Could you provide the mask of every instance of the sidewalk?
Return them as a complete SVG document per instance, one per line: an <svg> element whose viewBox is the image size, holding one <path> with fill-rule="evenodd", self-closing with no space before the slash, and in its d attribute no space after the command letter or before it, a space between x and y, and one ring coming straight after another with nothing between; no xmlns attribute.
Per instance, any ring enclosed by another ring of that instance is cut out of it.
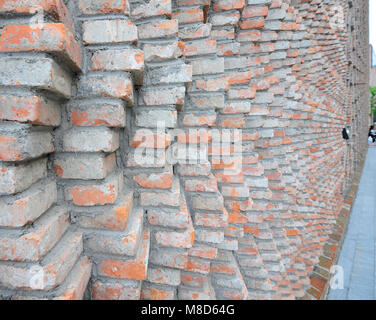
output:
<svg viewBox="0 0 376 320"><path fill-rule="evenodd" d="M357 300L362 299L371 300L376 299L376 271L375 267L376 263L376 251L375 247L376 241L376 146L370 146L368 151L357 194L351 215L347 232L337 265L342 267L344 272L344 289L330 290L328 300Z"/></svg>

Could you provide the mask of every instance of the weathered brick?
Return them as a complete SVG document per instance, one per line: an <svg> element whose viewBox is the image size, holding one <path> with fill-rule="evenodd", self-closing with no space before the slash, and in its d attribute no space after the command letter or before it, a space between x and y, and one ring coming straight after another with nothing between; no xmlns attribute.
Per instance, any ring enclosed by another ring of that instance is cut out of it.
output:
<svg viewBox="0 0 376 320"><path fill-rule="evenodd" d="M138 101L140 105L184 105L185 94L186 90L184 86L177 86L173 88L161 88L155 89L151 87L145 89L140 92L139 101Z"/></svg>
<svg viewBox="0 0 376 320"><path fill-rule="evenodd" d="M33 228L23 235L18 235L15 238L11 233L8 237L5 233L0 238L1 260L24 261L38 261L58 242L60 238L67 229L69 224L67 209L63 207L56 207L52 208L38 220L33 226Z"/></svg>
<svg viewBox="0 0 376 320"><path fill-rule="evenodd" d="M186 42L184 52L187 57L200 55L214 53L216 52L216 46L217 48L216 40L197 40L190 42Z"/></svg>
<svg viewBox="0 0 376 320"><path fill-rule="evenodd" d="M180 270L163 268L149 268L147 278L147 280L153 283L169 285L176 286L180 284Z"/></svg>
<svg viewBox="0 0 376 320"><path fill-rule="evenodd" d="M151 44L146 44L143 46L145 61L148 62L153 62L162 61L170 59L175 59L180 57L186 52L185 48L185 44L183 42L173 41L175 42L163 45Z"/></svg>
<svg viewBox="0 0 376 320"><path fill-rule="evenodd" d="M214 3L213 8L216 11L222 11L234 9L241 9L244 7L245 1L243 0L219 0Z"/></svg>
<svg viewBox="0 0 376 320"><path fill-rule="evenodd" d="M145 78L145 84L151 85L162 84L182 83L187 82L191 82L192 76L192 66L185 64L178 64L180 65L175 65L163 67L156 67L152 69L147 70Z"/></svg>
<svg viewBox="0 0 376 320"><path fill-rule="evenodd" d="M98 272L99 274L114 278L127 279L142 280L146 279L148 262L149 255L150 239L150 234L149 230L145 230L142 237L142 241L140 245L138 253L136 258L132 260L124 260L106 259L101 261L98 267Z"/></svg>
<svg viewBox="0 0 376 320"><path fill-rule="evenodd" d="M82 234L67 233L59 243L53 250L50 255L46 256L41 267L44 276L40 284L38 282L38 289L43 290L49 290L58 286L63 282L81 254L83 249L82 244ZM32 287L35 286L34 281L30 281L32 276L30 269L30 267L22 266L1 265L0 282L3 285L9 288L19 288L36 289Z"/></svg>
<svg viewBox="0 0 376 320"><path fill-rule="evenodd" d="M192 69L192 75L212 74L223 73L224 71L224 59L222 58L218 58L216 59L207 59L193 60L191 61Z"/></svg>
<svg viewBox="0 0 376 320"><path fill-rule="evenodd" d="M3 125L0 129L0 160L7 161L16 161L27 160L39 157L39 156L53 152L54 148L52 142L52 136L50 132L46 131L36 131L28 125L8 126Z"/></svg>
<svg viewBox="0 0 376 320"><path fill-rule="evenodd" d="M137 27L130 21L122 19L117 19L115 20L102 20L88 21L84 22L82 26L83 30L83 41L85 45L94 44L121 43L133 43L137 42L138 38L137 33Z"/></svg>
<svg viewBox="0 0 376 320"><path fill-rule="evenodd" d="M40 159L34 161L27 164L11 165L7 165L3 163L0 163L0 194L12 194L24 191L25 190L40 179L47 177L47 159Z"/></svg>
<svg viewBox="0 0 376 320"><path fill-rule="evenodd" d="M140 204L143 206L158 206L160 205L171 206L175 207L180 205L180 187L177 179L174 179L173 184L171 190L162 192L152 191L142 191L140 195Z"/></svg>
<svg viewBox="0 0 376 320"><path fill-rule="evenodd" d="M152 208L147 210L148 222L152 225L158 225L162 226L182 229L186 229L191 222L185 198L183 195L180 200L180 207L174 208L173 209L169 208Z"/></svg>
<svg viewBox="0 0 376 320"><path fill-rule="evenodd" d="M107 0L99 2L95 0L79 0L79 7L82 13L86 15L104 14L109 13L119 13L128 15L130 11L129 4L128 0Z"/></svg>
<svg viewBox="0 0 376 320"><path fill-rule="evenodd" d="M188 222L187 229L181 232L167 231L157 231L155 235L156 243L162 246L174 247L183 248L191 248L193 245L195 237L194 234L194 230L191 218L188 215Z"/></svg>
<svg viewBox="0 0 376 320"><path fill-rule="evenodd" d="M143 218L143 208L138 208L133 210L132 214L129 219L126 229L120 233L118 232L95 234L97 233L86 233L85 243L86 247L95 252L106 254L120 255L135 256L139 247L142 234Z"/></svg>
<svg viewBox="0 0 376 320"><path fill-rule="evenodd" d="M141 19L155 16L159 16L164 15L171 16L171 0L159 1L161 0L153 0L149 1L145 1L133 7L132 12L132 17L137 19Z"/></svg>
<svg viewBox="0 0 376 320"><path fill-rule="evenodd" d="M95 215L91 212L85 214L82 212L74 213L74 219L75 223L76 223L84 228L105 228L119 230L123 230L127 227L129 218L133 207L133 192L126 190L119 196L115 204L101 207L95 207Z"/></svg>
<svg viewBox="0 0 376 320"><path fill-rule="evenodd" d="M83 96L88 94L93 95L100 96L117 98L125 100L129 105L133 105L134 101L133 84L132 80L129 73L125 72L121 74L114 74L94 75L86 77L81 78L78 85L79 94L83 95Z"/></svg>
<svg viewBox="0 0 376 320"><path fill-rule="evenodd" d="M77 126L96 126L119 127L125 127L126 116L124 108L123 103L101 103L90 101L90 100L86 102L80 102L74 103L69 109L69 115L72 125Z"/></svg>
<svg viewBox="0 0 376 320"><path fill-rule="evenodd" d="M174 290L170 288L163 289L159 288L154 288L149 286L147 287L143 287L142 290L141 295L141 299L148 300L173 300L175 296Z"/></svg>
<svg viewBox="0 0 376 320"><path fill-rule="evenodd" d="M46 13L50 15L57 20L62 22L69 28L73 31L74 22L71 15L68 11L63 1L61 0L15 0L5 0L0 3L0 12L4 14L13 14L17 15L41 13Z"/></svg>
<svg viewBox="0 0 376 320"><path fill-rule="evenodd" d="M12 95L0 95L0 119L3 120L31 123L36 125L53 126L60 126L61 117L60 106L53 102L43 97L35 96L25 96L27 97Z"/></svg>
<svg viewBox="0 0 376 320"><path fill-rule="evenodd" d="M143 40L146 39L151 39L164 37L171 37L176 35L178 31L178 21L174 19L170 20L161 20L156 22L140 25L138 28L138 34L139 38Z"/></svg>
<svg viewBox="0 0 376 320"><path fill-rule="evenodd" d="M6 86L28 86L37 89L47 90L67 98L71 97L71 76L53 60L49 58L38 58L34 57L32 58L14 57L8 56L10 57L3 57L0 61L0 84Z"/></svg>
<svg viewBox="0 0 376 320"><path fill-rule="evenodd" d="M63 139L63 145L64 151L71 152L113 152L119 148L119 133L111 129L106 128L73 128L65 133Z"/></svg>
<svg viewBox="0 0 376 320"><path fill-rule="evenodd" d="M209 36L211 31L211 27L212 27L210 23L205 23L207 24L202 24L198 26L186 26L179 29L179 35L178 33L179 38L183 39L184 40L189 40L196 39L205 38Z"/></svg>
<svg viewBox="0 0 376 320"><path fill-rule="evenodd" d="M40 51L55 54L64 59L65 59L74 70L81 70L82 58L81 50L72 33L68 31L65 25L61 23L44 23L41 28L37 28L31 25L7 25L2 31L0 38L0 52L19 52Z"/></svg>
<svg viewBox="0 0 376 320"><path fill-rule="evenodd" d="M87 257L82 257L76 264L71 273L70 279L66 289L64 293L59 296L55 297L54 300L82 300L87 286L91 275L92 264Z"/></svg>
<svg viewBox="0 0 376 320"><path fill-rule="evenodd" d="M173 12L172 14L172 18L177 19L179 23L179 24L199 22L203 22L203 11L199 8L183 8L178 11Z"/></svg>
<svg viewBox="0 0 376 320"><path fill-rule="evenodd" d="M55 171L57 176L62 179L81 179L85 180L96 179L101 179L105 178L108 174L114 168L116 159L114 153L107 155L107 156L99 154L88 155L72 154L66 153L68 154L60 154L55 157L53 165Z"/></svg>
<svg viewBox="0 0 376 320"><path fill-rule="evenodd" d="M107 50L103 51L95 52L92 58L92 64L91 69L94 71L98 71L102 70L109 71L127 71L131 72L135 75L136 83L141 85L143 81L144 63L144 55L143 51L136 49L117 49L115 50Z"/></svg>
<svg viewBox="0 0 376 320"><path fill-rule="evenodd" d="M141 282L131 283L124 281L125 280L116 279L116 282L107 280L105 281L100 280L96 280L92 285L92 298L95 300L136 300L140 299L141 287Z"/></svg>
<svg viewBox="0 0 376 320"><path fill-rule="evenodd" d="M75 205L82 206L86 206L103 205L111 203L114 203L118 195L122 188L123 181L123 177L122 173L114 173L109 176L102 182L93 184L93 183L84 185L76 184L73 186L65 189L65 200L72 201Z"/></svg>
<svg viewBox="0 0 376 320"><path fill-rule="evenodd" d="M187 265L188 261L188 256L187 252L171 248L152 248L150 252L150 263L161 266L164 266L179 269L185 269Z"/></svg>
<svg viewBox="0 0 376 320"><path fill-rule="evenodd" d="M8 227L20 227L34 221L56 202L57 196L56 182L52 181L44 181L38 184L35 184L27 190L8 199L1 199L0 206L1 210L0 217L0 225Z"/></svg>
<svg viewBox="0 0 376 320"><path fill-rule="evenodd" d="M148 174L144 173L136 175L135 175L133 179L135 180L137 184L144 188L170 189L172 187L172 183L173 175L171 168L169 171L159 173L157 172Z"/></svg>

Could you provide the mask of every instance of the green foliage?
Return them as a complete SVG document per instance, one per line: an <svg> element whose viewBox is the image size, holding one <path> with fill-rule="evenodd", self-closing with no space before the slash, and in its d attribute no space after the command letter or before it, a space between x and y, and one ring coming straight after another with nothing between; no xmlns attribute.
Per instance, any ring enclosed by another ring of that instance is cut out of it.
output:
<svg viewBox="0 0 376 320"><path fill-rule="evenodd" d="M370 86L370 108L372 115L373 113L374 119L376 116L376 86Z"/></svg>

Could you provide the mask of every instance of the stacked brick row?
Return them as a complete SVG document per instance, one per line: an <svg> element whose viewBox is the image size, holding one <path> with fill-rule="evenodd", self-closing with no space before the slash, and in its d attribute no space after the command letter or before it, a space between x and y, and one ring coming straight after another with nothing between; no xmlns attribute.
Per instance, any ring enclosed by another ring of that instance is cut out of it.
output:
<svg viewBox="0 0 376 320"><path fill-rule="evenodd" d="M0 151L1 169L0 192L0 295L5 298L122 299L278 299L321 298L321 276L327 276L327 269L319 267L326 255L348 189L366 151L368 62L366 1L322 0L301 1L279 0L115 0L43 1L0 1L1 30L0 35ZM350 130L350 142L345 142L341 135L343 126Z"/></svg>
<svg viewBox="0 0 376 320"><path fill-rule="evenodd" d="M122 153L125 133L124 128L130 123L128 116L135 103L134 86L143 84L144 60L144 52L136 47L139 38L137 26L130 19L130 4L126 1L116 1L108 2L83 0L78 2L74 8L78 25L82 32L81 42L84 48L84 73L77 82L77 95L67 106L67 114L66 125L61 127L59 134L61 141L61 152L56 155L54 167L60 179L66 202L70 203L72 223L83 232L85 249L93 264L93 271L90 290L92 299L139 299L141 291L141 281L145 279L149 256L150 238L149 230L143 227L143 211L134 200L134 193L131 183L124 175Z"/></svg>
<svg viewBox="0 0 376 320"><path fill-rule="evenodd" d="M75 38L75 31L70 14L62 1L1 1L0 13L3 17L12 15L13 19L8 20L3 19L0 43L1 84L0 131L1 188L0 241L0 287L3 295L15 299L82 299L91 274L91 264L83 252L83 237L81 233L69 228L69 210L66 204L59 201L56 179L51 171L49 155L57 149L54 143L54 128L61 124L64 103L73 95L72 84L76 74L80 72L82 65L81 50Z"/></svg>
<svg viewBox="0 0 376 320"><path fill-rule="evenodd" d="M195 229L195 245L189 252L189 263L182 279L184 289L190 292L189 298L208 299L214 299L214 294L217 299L247 298L248 294L238 266L232 252L238 248L237 237L241 236L236 228L232 228L228 225L229 213L225 205L225 198L237 193L243 193L239 197L247 199L249 194L248 190L241 185L233 187L229 184L222 186L221 182L225 182L226 177L223 173L223 169L228 168L232 174L236 173L236 155L231 154L233 145L227 146L227 154L222 157L224 146L220 143L226 138L231 143L234 137L233 131L223 132L224 124L220 124L220 113L225 107L225 97L230 85L224 71L225 61L217 41L217 37L213 35L214 25L209 17L213 4L208 1L178 1L176 11L176 16L179 20L179 37L186 42L186 61L192 65L192 84L188 91L185 104L179 116L180 123L185 133L185 139L178 140L189 155L197 152L197 158L191 158L186 163L180 162L178 167L189 201ZM214 290L210 290L211 285Z"/></svg>
<svg viewBox="0 0 376 320"><path fill-rule="evenodd" d="M146 280L142 283L141 299L178 299L177 287L181 284L181 272L187 264L188 249L192 247L194 240L194 231L191 217L188 210L186 200L179 177L174 174L172 155L177 134L177 113L184 103L186 88L192 80L192 67L184 62L184 43L178 40L179 21L173 15L171 1L152 1L148 2L131 2L131 15L139 30L139 46L145 51L145 64L144 83L139 89L137 103L133 117L134 125L129 133L131 150L128 154L128 159L126 173L132 180L139 197L139 204L144 210L147 226L150 230L151 236L151 243L149 263ZM136 156L141 152L145 152L144 159Z"/></svg>

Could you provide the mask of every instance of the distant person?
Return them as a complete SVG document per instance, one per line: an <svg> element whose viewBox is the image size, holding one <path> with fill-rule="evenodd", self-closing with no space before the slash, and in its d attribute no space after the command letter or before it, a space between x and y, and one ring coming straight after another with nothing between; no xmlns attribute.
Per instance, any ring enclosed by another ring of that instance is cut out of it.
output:
<svg viewBox="0 0 376 320"><path fill-rule="evenodd" d="M376 139L376 132L374 128L374 125L371 125L369 131L369 137L373 138L372 139L372 143L374 143Z"/></svg>

